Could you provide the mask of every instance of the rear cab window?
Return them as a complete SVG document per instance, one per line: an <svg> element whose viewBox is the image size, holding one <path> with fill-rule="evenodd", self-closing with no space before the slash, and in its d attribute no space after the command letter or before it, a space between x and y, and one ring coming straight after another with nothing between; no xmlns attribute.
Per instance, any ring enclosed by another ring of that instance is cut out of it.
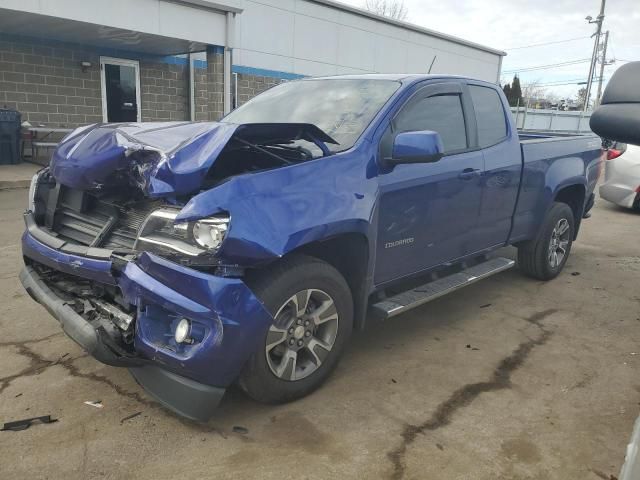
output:
<svg viewBox="0 0 640 480"><path fill-rule="evenodd" d="M507 126L503 104L498 93L493 88L475 85L468 85L476 116L479 146L485 148L494 145L506 139L507 135Z"/></svg>

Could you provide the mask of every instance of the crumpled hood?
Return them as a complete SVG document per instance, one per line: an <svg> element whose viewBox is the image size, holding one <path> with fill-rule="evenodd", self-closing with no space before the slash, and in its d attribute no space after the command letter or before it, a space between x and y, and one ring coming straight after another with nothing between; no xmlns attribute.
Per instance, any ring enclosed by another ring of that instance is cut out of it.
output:
<svg viewBox="0 0 640 480"><path fill-rule="evenodd" d="M145 194L151 197L157 197L187 193L198 189L210 167L240 125L214 122L197 123L189 122L167 122L162 123L99 124L77 129L65 138L54 151L50 166L54 178L63 185L84 190L99 189L121 181L142 189Z"/></svg>
<svg viewBox="0 0 640 480"><path fill-rule="evenodd" d="M234 137L257 144L276 140L284 142L298 138L304 138L316 142L325 149L324 143L337 143L315 125L300 123L272 123L234 124L218 122L167 122L161 123L99 124L77 129L65 138L54 151L51 162L51 173L58 182L69 187L85 190L93 190L113 186L140 188L147 197L162 197L193 193L201 187L207 173L229 141Z"/></svg>

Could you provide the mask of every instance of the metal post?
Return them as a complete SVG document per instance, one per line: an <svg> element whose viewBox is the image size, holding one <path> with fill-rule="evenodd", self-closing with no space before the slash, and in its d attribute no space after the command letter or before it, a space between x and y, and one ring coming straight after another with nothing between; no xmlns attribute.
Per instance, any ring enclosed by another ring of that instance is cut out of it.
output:
<svg viewBox="0 0 640 480"><path fill-rule="evenodd" d="M604 42L602 52L601 62L600 69L600 75L598 83L598 88L596 97L595 102L595 106L599 105L601 97L602 91L604 68L606 64L606 56L608 41L609 33L608 29L605 33Z"/></svg>
<svg viewBox="0 0 640 480"><path fill-rule="evenodd" d="M233 80L234 92L233 96L232 109L234 109L238 107L238 75L237 71L232 73L233 77Z"/></svg>
<svg viewBox="0 0 640 480"><path fill-rule="evenodd" d="M523 118L523 125L522 130L524 131L526 128L526 119L529 106L529 103L530 99L527 99L527 103L526 104L524 113Z"/></svg>
<svg viewBox="0 0 640 480"><path fill-rule="evenodd" d="M587 17L589 23L596 23L597 25L596 31L594 34L595 37L594 44L587 83L583 112L588 109L589 102L593 80L593 76L596 66L598 47L599 46L605 7L606 0L602 0L600 13L594 22L591 17Z"/></svg>
<svg viewBox="0 0 640 480"><path fill-rule="evenodd" d="M196 112L195 101L195 78L194 59L192 53L188 53L189 71L189 114L191 122L196 120L195 114Z"/></svg>
<svg viewBox="0 0 640 480"><path fill-rule="evenodd" d="M232 57L232 49L235 44L235 13L227 12L226 19L226 34L223 61L223 109L224 115L228 114L231 110L231 99L232 95L231 90L231 81Z"/></svg>
<svg viewBox="0 0 640 480"><path fill-rule="evenodd" d="M551 131L552 129L553 120L554 116L554 111L552 110L551 112L550 119L548 127L548 130Z"/></svg>
<svg viewBox="0 0 640 480"><path fill-rule="evenodd" d="M520 100L519 97L517 102L516 109L515 120L516 130L518 127L519 108L520 106Z"/></svg>
<svg viewBox="0 0 640 480"><path fill-rule="evenodd" d="M581 126L582 120L584 113L585 112L581 111L580 114L576 130L576 133L579 133L581 130Z"/></svg>

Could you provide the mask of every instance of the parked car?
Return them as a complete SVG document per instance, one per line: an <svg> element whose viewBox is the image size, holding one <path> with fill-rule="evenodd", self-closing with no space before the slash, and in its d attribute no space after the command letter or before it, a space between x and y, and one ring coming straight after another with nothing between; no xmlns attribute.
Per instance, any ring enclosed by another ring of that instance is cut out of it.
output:
<svg viewBox="0 0 640 480"><path fill-rule="evenodd" d="M604 199L608 201L627 208L640 209L640 146L621 144L617 144L608 149L607 158L604 171L604 182L600 185L599 190L600 196Z"/></svg>
<svg viewBox="0 0 640 480"><path fill-rule="evenodd" d="M334 369L353 329L363 329L368 314L388 318L515 265L493 252L507 245L517 246L520 270L536 279L551 280L563 270L584 215L590 210L602 160L601 141L595 136L518 135L505 97L497 85L467 78L439 75L364 75L301 80L276 86L231 113L219 123L146 123L94 125L76 130L56 148L49 167L33 178L22 249L26 265L20 277L28 293L58 319L67 334L102 363L127 368L150 395L180 414L197 420L209 417L229 385L235 382L256 401L281 402L302 397L317 388Z"/></svg>

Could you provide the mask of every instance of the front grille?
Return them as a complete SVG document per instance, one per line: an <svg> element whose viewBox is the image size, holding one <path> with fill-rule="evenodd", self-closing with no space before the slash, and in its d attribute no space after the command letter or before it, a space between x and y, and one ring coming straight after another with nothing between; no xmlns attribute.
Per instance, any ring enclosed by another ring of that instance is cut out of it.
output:
<svg viewBox="0 0 640 480"><path fill-rule="evenodd" d="M162 201L145 200L134 202L125 202L109 199L102 199L78 190L62 187L60 193L52 229L61 239L88 246L116 249L133 249L139 228L150 212L162 205Z"/></svg>

